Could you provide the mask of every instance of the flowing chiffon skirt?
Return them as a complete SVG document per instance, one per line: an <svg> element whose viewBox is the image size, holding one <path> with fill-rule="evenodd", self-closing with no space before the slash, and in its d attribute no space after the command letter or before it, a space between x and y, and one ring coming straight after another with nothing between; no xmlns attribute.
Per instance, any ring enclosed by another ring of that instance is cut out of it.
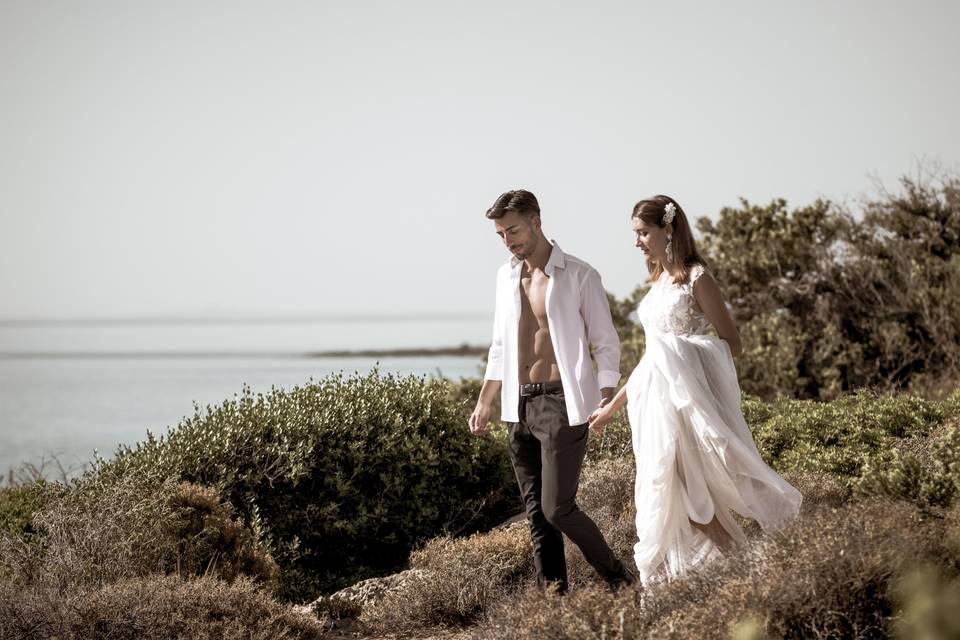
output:
<svg viewBox="0 0 960 640"><path fill-rule="evenodd" d="M729 512L755 519L765 530L775 528L799 513L802 495L762 461L740 409L741 394L731 353L726 342L712 335L648 334L645 354L627 381L628 414L632 432L637 471L635 489L638 539L633 552L642 583L646 584L675 576L720 552L714 543L689 521L708 525L715 516L734 542L745 543L745 534Z"/></svg>

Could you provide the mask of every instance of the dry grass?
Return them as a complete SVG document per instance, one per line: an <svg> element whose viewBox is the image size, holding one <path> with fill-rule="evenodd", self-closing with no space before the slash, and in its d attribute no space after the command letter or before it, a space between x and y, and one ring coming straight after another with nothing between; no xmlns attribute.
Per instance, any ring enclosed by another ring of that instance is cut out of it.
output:
<svg viewBox="0 0 960 640"><path fill-rule="evenodd" d="M4 592L9 590L9 585L0 585L0 637L28 640L44 638L75 640L94 638L106 640L168 640L172 638L268 640L311 639L324 637L324 629L320 622L279 603L249 578L241 577L231 583L209 577L184 580L176 576L150 576L124 579L101 587L64 594L60 607L50 607L47 601Z"/></svg>
<svg viewBox="0 0 960 640"><path fill-rule="evenodd" d="M13 535L0 535L0 570L23 589L37 588L63 594L82 586L100 586L123 578L160 571L171 561L169 527L176 514L172 502L177 486L171 482L146 482L130 478L105 487L94 494L60 485L48 485L44 507L33 516L33 525L38 534L31 544Z"/></svg>
<svg viewBox="0 0 960 640"><path fill-rule="evenodd" d="M838 507L846 503L850 500L852 493L849 487L834 476L824 473L809 471L791 471L782 475L785 479L801 492L803 499L801 510L801 516L819 511L824 507Z"/></svg>
<svg viewBox="0 0 960 640"><path fill-rule="evenodd" d="M533 575L532 554L528 528L525 522L518 522L506 527L460 539L436 538L411 555L411 566L417 569L401 587L364 609L360 620L372 630L380 633L415 630L427 626L445 625L460 626L473 622L478 615L494 603L510 595L521 581Z"/></svg>
<svg viewBox="0 0 960 640"><path fill-rule="evenodd" d="M277 566L272 557L257 545L250 530L235 518L232 507L224 501L215 489L187 483L180 483L171 503L177 514L177 518L173 520L172 539L176 545L176 569L179 574L203 575L212 573L229 581L240 575L253 577L270 586L275 585L278 572Z"/></svg>
<svg viewBox="0 0 960 640"><path fill-rule="evenodd" d="M477 638L656 638L726 638L736 626L744 633L750 624L759 625L763 636L783 638L863 638L886 637L891 629L891 618L898 600L894 591L900 577L924 559L940 567L952 553L943 545L944 523L924 520L921 512L909 504L873 500L836 509L826 507L805 516L779 534L757 540L738 556L727 558L671 582L643 591L623 591L614 595L594 585L585 586L562 598L533 589L491 608L485 621L475 632Z"/></svg>
<svg viewBox="0 0 960 640"><path fill-rule="evenodd" d="M269 588L276 575L276 564L254 544L252 534L232 517L232 511L213 490L184 483L138 479L132 475L98 487L47 485L43 505L31 520L37 535L26 539L0 530L0 638L81 637L172 637L157 631L164 610L182 609L198 630L204 623L200 612L207 606L218 615L245 620L248 614L239 609L270 601L266 591L254 593L248 583L252 579ZM224 607L239 606L233 614L209 604L215 594L226 598ZM183 582L163 577L171 573L188 578L203 575L201 582ZM239 576L244 578L235 588L228 583ZM239 605L244 598L252 599L249 605ZM196 637L206 637L207 631L197 631ZM134 604L142 597L144 606Z"/></svg>
<svg viewBox="0 0 960 640"><path fill-rule="evenodd" d="M361 619L370 629L383 632L401 629L412 631L423 626L448 625L460 626L471 623L485 610L500 600L509 597L533 580L532 550L528 525L523 521L490 532L461 539L436 538L410 556L410 566L419 570L403 586L363 611ZM630 561L634 536L633 475L633 459L619 458L599 461L584 470L578 495L578 503L596 522L617 554ZM572 585L588 584L599 579L577 548L568 541L566 545L569 577Z"/></svg>
<svg viewBox="0 0 960 640"><path fill-rule="evenodd" d="M635 465L632 456L599 461L583 470L576 503L591 517L600 529L614 553L630 567L633 563L633 546L636 540L634 489ZM572 587L593 583L604 584L576 546L565 538L565 550L569 580Z"/></svg>
<svg viewBox="0 0 960 640"><path fill-rule="evenodd" d="M188 575L214 575L229 580L242 573L271 584L277 573L275 562L255 544L251 532L232 517L232 511L215 490L186 483L137 479L132 475L93 491L50 484L44 506L33 518L33 525L38 534L31 543L9 533L0 535L0 573L24 589L35 588L64 593L80 587L101 586L124 578L172 572Z"/></svg>

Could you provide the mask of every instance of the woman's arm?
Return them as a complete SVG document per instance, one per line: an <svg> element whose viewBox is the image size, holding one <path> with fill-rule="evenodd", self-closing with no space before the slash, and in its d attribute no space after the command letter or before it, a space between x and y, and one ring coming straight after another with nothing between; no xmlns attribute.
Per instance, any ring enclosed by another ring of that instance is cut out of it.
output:
<svg viewBox="0 0 960 640"><path fill-rule="evenodd" d="M610 407L610 411L614 414L622 408L627 403L626 392L626 384L624 384L615 395L610 402L605 405L605 407Z"/></svg>
<svg viewBox="0 0 960 640"><path fill-rule="evenodd" d="M626 384L624 384L610 402L603 405L592 413L588 419L590 429L597 435L601 434L605 425L610 422L620 409L627 404L626 389Z"/></svg>
<svg viewBox="0 0 960 640"><path fill-rule="evenodd" d="M716 329L719 336L727 342L734 357L740 356L743 349L741 340L735 323L727 308L722 293L710 272L706 272L694 282L693 289L694 296L707 319Z"/></svg>

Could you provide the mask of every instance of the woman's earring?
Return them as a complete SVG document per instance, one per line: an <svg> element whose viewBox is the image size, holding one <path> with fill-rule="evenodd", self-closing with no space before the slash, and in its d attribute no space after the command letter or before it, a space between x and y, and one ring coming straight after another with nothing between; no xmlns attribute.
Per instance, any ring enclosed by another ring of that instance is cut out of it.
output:
<svg viewBox="0 0 960 640"><path fill-rule="evenodd" d="M667 236L666 255L668 263L673 263L673 259L672 236Z"/></svg>

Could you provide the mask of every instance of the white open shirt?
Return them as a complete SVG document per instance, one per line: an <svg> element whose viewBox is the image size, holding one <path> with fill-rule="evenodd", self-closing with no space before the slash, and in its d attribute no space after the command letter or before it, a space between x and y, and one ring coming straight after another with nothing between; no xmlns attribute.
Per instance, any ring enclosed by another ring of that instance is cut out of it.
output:
<svg viewBox="0 0 960 640"><path fill-rule="evenodd" d="M552 250L544 271L549 278L546 291L546 312L550 334L564 392L569 424L578 425L587 422L589 415L600 405L600 388L615 387L620 379L619 366L620 350L619 339L613 324L606 295L598 272L584 261L564 253L552 239ZM508 422L519 422L518 327L520 311L520 280L522 261L514 257L497 271L496 300L492 342L489 352L485 379L502 381L501 398L501 420ZM593 344L598 372L594 372L589 350Z"/></svg>

